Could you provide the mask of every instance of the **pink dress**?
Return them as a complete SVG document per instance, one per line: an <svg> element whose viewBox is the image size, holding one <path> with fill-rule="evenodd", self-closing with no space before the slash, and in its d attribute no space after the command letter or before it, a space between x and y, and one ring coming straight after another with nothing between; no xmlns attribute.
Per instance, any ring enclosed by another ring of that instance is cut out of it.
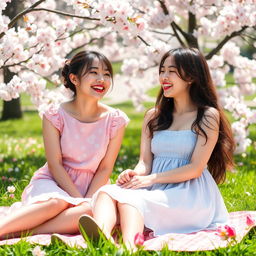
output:
<svg viewBox="0 0 256 256"><path fill-rule="evenodd" d="M82 195L85 195L96 171L101 161L105 156L109 142L116 134L119 128L127 124L129 120L125 113L117 109L111 109L107 114L97 121L90 123L85 123L78 120L69 115L61 106L58 110L45 113L45 117L60 131L60 141L62 156L63 166ZM89 200L84 198L76 198L72 197L66 192L58 186L50 172L47 163L45 165L35 172L29 184L25 189L22 195L22 205L26 205L41 201L47 200L51 198L57 198L62 199L71 204L76 205Z"/></svg>

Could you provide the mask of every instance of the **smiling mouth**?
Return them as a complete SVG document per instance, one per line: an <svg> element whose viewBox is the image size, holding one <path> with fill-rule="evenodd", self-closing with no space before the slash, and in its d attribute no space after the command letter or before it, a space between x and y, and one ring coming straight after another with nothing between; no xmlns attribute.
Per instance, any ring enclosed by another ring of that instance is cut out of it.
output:
<svg viewBox="0 0 256 256"><path fill-rule="evenodd" d="M90 87L95 91L99 93L101 93L105 91L105 87L101 85L97 85Z"/></svg>
<svg viewBox="0 0 256 256"><path fill-rule="evenodd" d="M163 84L163 90L165 91L173 87L173 84Z"/></svg>

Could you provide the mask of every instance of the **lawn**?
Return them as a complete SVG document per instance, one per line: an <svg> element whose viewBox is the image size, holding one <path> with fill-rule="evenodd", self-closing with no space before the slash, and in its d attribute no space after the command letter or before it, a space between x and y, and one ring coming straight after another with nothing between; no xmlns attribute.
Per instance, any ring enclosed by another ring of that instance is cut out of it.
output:
<svg viewBox="0 0 256 256"><path fill-rule="evenodd" d="M10 205L15 202L20 200L21 192L28 183L34 171L44 164L45 160L41 132L41 121L36 112L28 111L24 113L24 120L17 120L0 122L0 177L2 180L0 188L1 197L0 201L0 205ZM236 167L234 172L228 172L226 182L219 186L229 211L252 210L256 210L256 143L256 126L251 126L251 138L254 142L243 156L235 156ZM126 132L122 147L110 181L114 182L119 172L124 169L134 167L138 159L140 138L140 133L143 117L143 113L139 113L135 112L130 101L125 103L113 106L119 108L128 114L131 120ZM138 251L135 255L256 255L256 234L255 229L240 243L236 246L210 252L198 252L194 253L172 252L164 249L160 252L152 252ZM54 244L49 246L41 246L41 249L45 251L47 255L129 255L128 251L123 251L112 246L108 243L94 245L86 249L80 249L67 247ZM22 241L15 245L0 247L0 255L32 255L32 251L35 246ZM15 186L16 190L14 194L7 192L7 186ZM153 104L149 103L145 105L148 107Z"/></svg>

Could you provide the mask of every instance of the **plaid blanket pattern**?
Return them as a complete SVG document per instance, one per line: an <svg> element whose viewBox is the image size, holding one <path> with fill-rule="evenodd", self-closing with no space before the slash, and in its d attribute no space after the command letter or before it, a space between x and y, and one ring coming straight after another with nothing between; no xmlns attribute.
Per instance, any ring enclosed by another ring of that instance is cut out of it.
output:
<svg viewBox="0 0 256 256"><path fill-rule="evenodd" d="M161 250L165 246L167 246L169 250L176 251L195 251L212 250L223 247L227 247L230 243L230 240L223 240L216 234L216 230L207 231L206 229L202 231L189 234L180 234L172 233L152 238L152 233L147 232L146 236L146 240L144 244L145 250ZM243 239L250 230L256 226L256 211L240 211L236 212L230 212L230 220L228 225L234 228L236 232L236 236L235 240L238 243ZM45 245L49 245L51 241L51 234L44 234L42 235L35 235L22 238L14 238L0 241L0 245L8 244L9 245L14 244L18 242L22 239L30 243ZM65 241L69 246L74 247L74 246L79 247L86 248L86 243L81 235L59 235L63 241ZM249 226L246 221L248 215L254 220L254 224ZM0 207L0 219L3 215L7 208L5 207Z"/></svg>

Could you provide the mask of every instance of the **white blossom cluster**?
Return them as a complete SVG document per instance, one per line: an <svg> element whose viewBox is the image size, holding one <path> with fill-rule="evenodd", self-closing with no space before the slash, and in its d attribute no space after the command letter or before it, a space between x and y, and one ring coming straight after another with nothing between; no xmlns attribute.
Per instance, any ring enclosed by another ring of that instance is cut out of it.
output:
<svg viewBox="0 0 256 256"><path fill-rule="evenodd" d="M75 9L77 13L85 15L91 14L91 17L99 19L98 23L106 27L109 27L115 31L119 32L123 37L128 38L134 37L138 35L141 31L145 29L146 21L142 17L138 16L131 5L129 1L109 0L103 1L97 0L99 1L72 1L76 2ZM81 10L86 10L86 13L81 12Z"/></svg>
<svg viewBox="0 0 256 256"><path fill-rule="evenodd" d="M165 14L159 3L160 2L154 2L154 8L152 8L148 11L147 15L147 19L149 26L153 28L164 29L168 26L170 25L174 18L172 13L168 11L168 14Z"/></svg>
<svg viewBox="0 0 256 256"><path fill-rule="evenodd" d="M197 20L197 26L192 34L198 38L199 44L206 45L207 42L216 42L245 27L253 27L256 23L256 7L255 0L232 0L228 1L216 0L166 0L161 2L165 5L165 10L159 1L137 0L122 1L118 0L46 0L36 7L56 10L61 2L68 8L63 12L70 12L85 18L68 17L45 11L36 11L27 13L23 18L23 24L19 26L17 30L13 28L8 29L10 18L0 14L0 34L4 32L4 36L0 40L0 70L4 67L8 67L15 74L9 83L0 83L0 99L9 100L17 97L24 92L28 93L41 114L48 108L54 109L64 100L72 97L72 93L62 86L51 90L47 88L47 81L61 85L59 72L67 58L80 47L84 49L99 50L111 60L123 60L121 70L125 76L129 77L125 83L130 89L130 97L138 110L142 109L142 103L146 98L144 85L133 80L144 76L149 68L155 67L154 78L147 79L148 84L156 85L158 78L157 66L162 55L167 51L179 45L172 26L175 22L179 27L183 27L190 11ZM245 104L244 96L256 94L256 86L253 80L256 76L256 60L247 58L240 55L240 48L234 41L230 40L208 62L214 83L218 87L222 105L232 114L235 120L232 126L237 144L237 153L243 152L250 143L248 129L251 123L256 123L256 111ZM229 71L233 72L234 82L227 84L225 78ZM1 0L0 9L1 14L11 0ZM25 8L29 7L38 0L26 0Z"/></svg>
<svg viewBox="0 0 256 256"><path fill-rule="evenodd" d="M251 143L251 141L248 137L248 128L250 124L255 123L256 119L256 111L247 107L243 97L246 95L253 95L256 91L256 85L252 82L256 75L255 71L256 67L256 61L241 56L239 47L233 42L228 42L221 50L219 55L214 55L208 62L214 83L217 86L226 86L225 76L231 68L228 67L233 67L234 81L236 85L223 89L219 93L223 107L230 112L236 121L232 125L235 140L237 145L236 149L236 153L243 153Z"/></svg>
<svg viewBox="0 0 256 256"><path fill-rule="evenodd" d="M5 16L2 15L2 11L5 10L6 7L8 2L11 2L11 0L2 0L0 3L0 33L5 32L9 29L8 28L9 18Z"/></svg>
<svg viewBox="0 0 256 256"><path fill-rule="evenodd" d="M215 38L220 38L227 35L231 35L232 33L241 29L246 26L250 27L255 26L256 22L256 6L255 1L251 0L247 1L242 1L235 0L231 1L223 1L221 7L217 4L208 8L207 7L198 9L202 12L199 16L200 22L200 26L197 32L198 35L206 35L211 36ZM209 14L209 17L206 17L206 14ZM216 15L210 15L211 13ZM216 16L217 18L212 19Z"/></svg>

